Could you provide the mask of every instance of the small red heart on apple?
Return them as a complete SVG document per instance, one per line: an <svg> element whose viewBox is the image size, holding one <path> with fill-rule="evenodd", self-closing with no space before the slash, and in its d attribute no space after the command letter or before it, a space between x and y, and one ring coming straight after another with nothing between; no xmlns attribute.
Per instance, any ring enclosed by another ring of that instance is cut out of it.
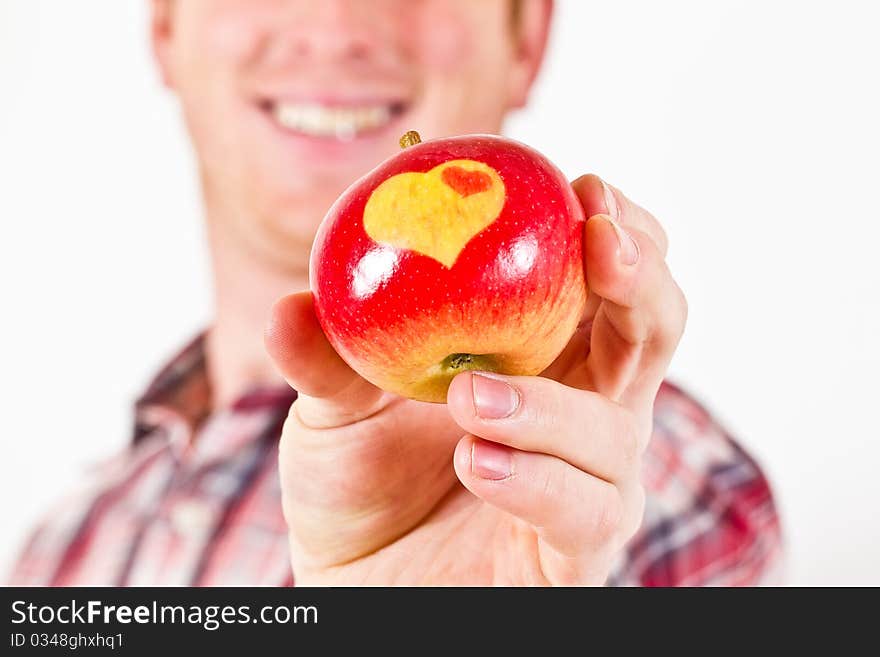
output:
<svg viewBox="0 0 880 657"><path fill-rule="evenodd" d="M492 178L487 174L481 171L469 171L459 166L449 166L443 170L441 177L444 183L450 187L463 197L489 190L492 185Z"/></svg>
<svg viewBox="0 0 880 657"><path fill-rule="evenodd" d="M414 399L444 403L451 378L465 370L479 370L518 375L537 375L553 362L573 335L587 299L582 263L584 211L563 174L539 152L513 140L491 135L469 135L424 142L409 146L354 183L332 206L318 232L311 255L310 280L318 321L336 351L359 374L381 388Z"/></svg>

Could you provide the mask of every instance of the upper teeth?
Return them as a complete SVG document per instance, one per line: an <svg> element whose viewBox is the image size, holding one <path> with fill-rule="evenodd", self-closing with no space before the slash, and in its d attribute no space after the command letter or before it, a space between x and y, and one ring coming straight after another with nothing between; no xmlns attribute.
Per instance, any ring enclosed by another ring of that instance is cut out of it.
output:
<svg viewBox="0 0 880 657"><path fill-rule="evenodd" d="M274 117L284 127L312 135L325 137L330 136L345 140L354 138L360 132L377 128L387 123L391 117L390 108L386 105L380 105L353 107L332 107L308 103L279 102L274 105Z"/></svg>

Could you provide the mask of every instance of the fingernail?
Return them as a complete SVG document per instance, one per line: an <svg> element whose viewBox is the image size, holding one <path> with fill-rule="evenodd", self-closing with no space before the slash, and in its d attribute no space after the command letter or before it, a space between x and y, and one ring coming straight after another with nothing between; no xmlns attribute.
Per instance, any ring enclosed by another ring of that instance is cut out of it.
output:
<svg viewBox="0 0 880 657"><path fill-rule="evenodd" d="M619 219L619 209L614 194L608 185L603 180L602 182L604 201L606 208L606 214L614 220Z"/></svg>
<svg viewBox="0 0 880 657"><path fill-rule="evenodd" d="M610 224L614 230L618 240L618 255L621 261L624 265L631 266L636 264L639 258L640 254L638 245L632 237L611 217L604 217Z"/></svg>
<svg viewBox="0 0 880 657"><path fill-rule="evenodd" d="M472 373L472 390L474 406L478 416L485 419L499 419L507 417L515 412L520 402L519 392L512 386L502 380L475 373Z"/></svg>
<svg viewBox="0 0 880 657"><path fill-rule="evenodd" d="M479 440L475 440L472 445L471 460L472 474L480 478L497 481L508 478L512 473L512 461L509 449L503 446L490 442Z"/></svg>

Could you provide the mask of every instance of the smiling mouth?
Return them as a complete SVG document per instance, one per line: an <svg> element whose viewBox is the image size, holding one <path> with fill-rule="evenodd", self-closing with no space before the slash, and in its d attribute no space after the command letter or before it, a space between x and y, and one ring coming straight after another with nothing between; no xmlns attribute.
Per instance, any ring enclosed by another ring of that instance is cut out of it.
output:
<svg viewBox="0 0 880 657"><path fill-rule="evenodd" d="M401 101L339 105L325 104L312 101L268 101L263 106L277 125L286 131L312 137L342 141L351 141L361 136L380 131L405 112L406 104Z"/></svg>

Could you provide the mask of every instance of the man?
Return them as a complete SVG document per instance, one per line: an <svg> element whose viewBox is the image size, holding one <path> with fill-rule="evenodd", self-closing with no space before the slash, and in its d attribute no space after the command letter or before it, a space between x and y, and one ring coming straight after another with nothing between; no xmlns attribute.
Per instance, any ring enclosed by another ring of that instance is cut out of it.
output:
<svg viewBox="0 0 880 657"><path fill-rule="evenodd" d="M161 371L138 404L134 442L76 497L68 500L31 538L15 571L14 582L59 584L422 584L756 584L774 580L780 551L778 523L768 486L757 467L691 398L662 380L684 326L686 305L664 262L667 238L655 218L594 175L572 183L586 213L585 266L591 290L582 323L567 348L542 377L506 377L467 373L454 379L446 405L423 404L385 394L356 375L329 346L315 319L309 292L307 270L310 243L325 211L344 187L395 150L397 136L414 127L428 137L500 131L505 113L525 102L543 55L552 7L550 0L398 0L309 2L290 0L152 0L152 39L160 72L179 100L198 157L215 284L216 316L210 328Z"/></svg>

